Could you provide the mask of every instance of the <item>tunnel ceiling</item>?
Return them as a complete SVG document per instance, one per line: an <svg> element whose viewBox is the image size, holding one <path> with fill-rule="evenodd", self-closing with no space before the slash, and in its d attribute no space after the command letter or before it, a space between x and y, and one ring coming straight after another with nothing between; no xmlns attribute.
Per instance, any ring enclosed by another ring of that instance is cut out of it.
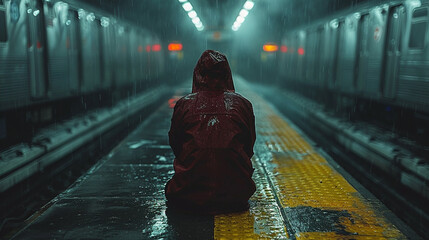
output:
<svg viewBox="0 0 429 240"><path fill-rule="evenodd" d="M171 40L181 40L181 38L199 34L187 16L180 3L176 0L86 0L85 2L109 12L120 19L129 21L145 27L155 32L164 39ZM353 6L361 2L369 1L371 0L262 0L254 0L255 5L248 17L252 17L258 23L254 30L261 31L261 34L274 37L278 39L285 30L323 17L335 11ZM222 30L230 31L232 25L245 1L246 0L189 0L192 4L197 12L206 28L205 31Z"/></svg>

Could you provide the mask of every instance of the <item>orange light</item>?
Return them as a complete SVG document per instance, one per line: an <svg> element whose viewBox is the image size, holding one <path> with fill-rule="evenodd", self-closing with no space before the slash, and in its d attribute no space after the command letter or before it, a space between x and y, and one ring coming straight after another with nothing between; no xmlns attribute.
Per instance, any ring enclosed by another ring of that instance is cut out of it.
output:
<svg viewBox="0 0 429 240"><path fill-rule="evenodd" d="M281 47L281 52L285 52L284 53L288 51L288 50L287 46L283 45Z"/></svg>
<svg viewBox="0 0 429 240"><path fill-rule="evenodd" d="M151 51L151 47L152 46L148 45L146 47L146 52L150 52Z"/></svg>
<svg viewBox="0 0 429 240"><path fill-rule="evenodd" d="M298 48L298 51L297 51L299 55L304 55L304 49L302 47Z"/></svg>
<svg viewBox="0 0 429 240"><path fill-rule="evenodd" d="M173 96L173 98L170 98L168 101L169 108L174 108L176 104L176 102L182 97L180 96Z"/></svg>
<svg viewBox="0 0 429 240"><path fill-rule="evenodd" d="M263 45L263 50L267 52L274 52L278 50L278 46L274 44L267 44Z"/></svg>
<svg viewBox="0 0 429 240"><path fill-rule="evenodd" d="M181 43L170 43L168 46L168 50L171 51L181 51L183 47Z"/></svg>
<svg viewBox="0 0 429 240"><path fill-rule="evenodd" d="M161 50L161 45L159 44L155 44L153 45L152 46L152 51L157 52Z"/></svg>

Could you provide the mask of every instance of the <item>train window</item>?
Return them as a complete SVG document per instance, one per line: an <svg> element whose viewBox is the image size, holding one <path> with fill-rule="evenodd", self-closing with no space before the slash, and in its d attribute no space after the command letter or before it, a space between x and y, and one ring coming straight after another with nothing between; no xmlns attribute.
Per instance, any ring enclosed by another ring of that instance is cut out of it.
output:
<svg viewBox="0 0 429 240"><path fill-rule="evenodd" d="M424 17L428 15L428 11L427 8L421 8L419 9L415 9L413 13L413 18L422 17Z"/></svg>
<svg viewBox="0 0 429 240"><path fill-rule="evenodd" d="M411 29L409 45L410 48L422 49L424 48L425 38L427 26L427 22L417 22L419 23L414 23L412 24Z"/></svg>
<svg viewBox="0 0 429 240"><path fill-rule="evenodd" d="M1 3L0 5L0 42L6 42L7 40L7 34L6 17L5 10L1 9L2 5L1 4L4 2L0 2Z"/></svg>
<svg viewBox="0 0 429 240"><path fill-rule="evenodd" d="M409 43L409 47L415 49L423 49L425 46L425 40L427 29L427 17L428 13L427 8L418 8L420 9L415 9L413 13L413 17L411 25L411 29Z"/></svg>

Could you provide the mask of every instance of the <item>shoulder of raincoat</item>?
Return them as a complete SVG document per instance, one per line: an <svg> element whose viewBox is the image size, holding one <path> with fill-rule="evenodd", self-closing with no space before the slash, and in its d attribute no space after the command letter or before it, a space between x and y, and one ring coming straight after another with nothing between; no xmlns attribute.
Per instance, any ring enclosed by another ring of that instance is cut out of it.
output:
<svg viewBox="0 0 429 240"><path fill-rule="evenodd" d="M253 146L256 138L255 131L255 120L251 103L246 99L235 92L230 68L226 57L219 52L208 50L203 53L194 70L192 93L185 96L176 103L173 114L169 134L170 145L175 155L174 166L175 174L166 186L166 196L170 204L213 214L224 212L242 210L248 207L248 200L255 190L255 185L251 177L254 170L250 159L253 155Z"/></svg>

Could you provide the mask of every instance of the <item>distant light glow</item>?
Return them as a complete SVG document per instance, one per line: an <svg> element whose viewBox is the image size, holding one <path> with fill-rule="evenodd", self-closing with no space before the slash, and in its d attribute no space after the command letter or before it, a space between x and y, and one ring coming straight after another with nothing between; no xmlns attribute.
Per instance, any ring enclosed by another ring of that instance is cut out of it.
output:
<svg viewBox="0 0 429 240"><path fill-rule="evenodd" d="M87 15L87 20L90 21L94 21L95 20L95 16L94 13L91 13Z"/></svg>
<svg viewBox="0 0 429 240"><path fill-rule="evenodd" d="M191 4L192 3L187 2L182 5L182 6L184 10L188 12L192 10L193 8Z"/></svg>
<svg viewBox="0 0 429 240"><path fill-rule="evenodd" d="M199 23L195 24L195 26L196 28L203 27L203 23L202 25L201 20Z"/></svg>
<svg viewBox="0 0 429 240"><path fill-rule="evenodd" d="M191 19L197 17L197 15L196 11L192 10L193 11L188 12L188 15Z"/></svg>
<svg viewBox="0 0 429 240"><path fill-rule="evenodd" d="M263 45L263 50L267 52L273 52L278 51L278 46L274 44L267 44Z"/></svg>
<svg viewBox="0 0 429 240"><path fill-rule="evenodd" d="M159 52L161 49L161 45L159 44L156 44L152 45L152 51L157 52Z"/></svg>
<svg viewBox="0 0 429 240"><path fill-rule="evenodd" d="M168 50L171 51L181 51L183 47L184 46L180 43L170 43L168 46Z"/></svg>
<svg viewBox="0 0 429 240"><path fill-rule="evenodd" d="M78 12L78 18L81 19L82 19L85 14L85 10L81 9L79 9Z"/></svg>
<svg viewBox="0 0 429 240"><path fill-rule="evenodd" d="M243 9L242 9L239 14L241 17L245 18L249 13L247 10Z"/></svg>
<svg viewBox="0 0 429 240"><path fill-rule="evenodd" d="M184 2L187 2L187 0L177 0L182 3Z"/></svg>
<svg viewBox="0 0 429 240"><path fill-rule="evenodd" d="M252 1L248 1L250 0L246 1L243 7L245 8L243 9L250 10L253 8L254 4L254 2Z"/></svg>
<svg viewBox="0 0 429 240"><path fill-rule="evenodd" d="M282 45L280 49L282 53L283 51L284 53L288 51L288 50L287 46L283 45Z"/></svg>
<svg viewBox="0 0 429 240"><path fill-rule="evenodd" d="M150 45L146 45L146 52L151 52L151 46Z"/></svg>
<svg viewBox="0 0 429 240"><path fill-rule="evenodd" d="M304 55L304 50L301 46L300 49L299 47L297 51L299 55Z"/></svg>
<svg viewBox="0 0 429 240"><path fill-rule="evenodd" d="M102 27L108 27L110 23L110 22L109 18L105 17L102 17L100 22Z"/></svg>
<svg viewBox="0 0 429 240"><path fill-rule="evenodd" d="M199 31L203 31L204 30L204 26L198 27L197 25L197 30Z"/></svg>
<svg viewBox="0 0 429 240"><path fill-rule="evenodd" d="M236 22L234 22L233 27L236 27L237 29L242 25L240 23Z"/></svg>
<svg viewBox="0 0 429 240"><path fill-rule="evenodd" d="M34 16L38 16L40 12L40 10L35 10L33 13Z"/></svg>
<svg viewBox="0 0 429 240"><path fill-rule="evenodd" d="M234 31L236 31L240 28L238 26L237 28L234 24L232 27L233 32Z"/></svg>

